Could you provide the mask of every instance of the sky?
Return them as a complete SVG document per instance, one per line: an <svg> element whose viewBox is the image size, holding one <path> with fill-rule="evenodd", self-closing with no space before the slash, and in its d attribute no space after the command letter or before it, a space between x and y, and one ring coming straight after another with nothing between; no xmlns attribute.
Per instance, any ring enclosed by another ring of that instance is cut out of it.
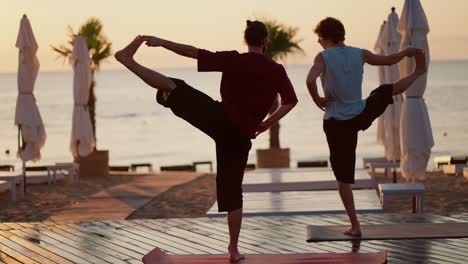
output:
<svg viewBox="0 0 468 264"><path fill-rule="evenodd" d="M298 27L298 37L305 54L289 56L283 63L294 64L309 64L320 49L312 29L320 20L328 16L340 19L345 25L347 33L346 40L348 45L369 49L373 47L381 24L390 12L390 7L395 6L399 15L405 0L328 0L324 1L306 0L257 0L253 1L241 0L232 1L218 0L164 0L138 0L128 1L92 0L70 1L46 0L0 0L0 72L17 72L18 51L15 44L22 15L26 13L30 20L39 48L38 55L41 65L41 71L71 71L70 65L55 54L49 46L65 43L67 39L67 26L70 25L75 30L90 17L98 17L104 25L104 32L112 42L114 52L123 47L138 34L148 34L210 50L237 50L242 52L247 49L243 41L243 33L246 19L259 18L271 18L290 26ZM468 0L421 0L427 15L431 29L429 37L432 60L468 60L468 20L466 16L468 9ZM159 48L143 47L135 57L138 61L150 67L168 68L177 67L193 67L197 64L191 59L181 57ZM102 66L102 70L123 68L111 57Z"/></svg>

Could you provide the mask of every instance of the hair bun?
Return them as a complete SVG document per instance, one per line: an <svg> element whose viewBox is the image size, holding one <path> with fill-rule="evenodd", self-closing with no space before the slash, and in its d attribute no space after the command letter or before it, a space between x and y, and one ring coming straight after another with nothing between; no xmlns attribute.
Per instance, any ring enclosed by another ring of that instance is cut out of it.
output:
<svg viewBox="0 0 468 264"><path fill-rule="evenodd" d="M246 22L247 26L250 26L252 23L252 21L248 20Z"/></svg>

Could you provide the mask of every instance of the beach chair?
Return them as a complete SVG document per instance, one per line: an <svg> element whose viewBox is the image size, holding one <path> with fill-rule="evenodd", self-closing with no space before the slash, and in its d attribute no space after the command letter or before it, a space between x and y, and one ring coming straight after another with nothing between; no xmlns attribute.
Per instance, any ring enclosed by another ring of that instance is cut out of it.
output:
<svg viewBox="0 0 468 264"><path fill-rule="evenodd" d="M197 167L199 165L209 165L210 171L211 172L213 172L213 165L211 161L196 161L198 162L193 162L193 166L195 167L195 171Z"/></svg>
<svg viewBox="0 0 468 264"><path fill-rule="evenodd" d="M130 171L136 172L139 167L144 167L148 168L148 172L153 172L153 167L151 163L137 163L133 164L133 162L130 166Z"/></svg>
<svg viewBox="0 0 468 264"><path fill-rule="evenodd" d="M48 166L48 172L52 174L53 175L54 183L57 179L58 174L59 175L63 175L64 177L68 178L68 181L73 183L75 182L79 182L79 164L77 163L57 163L54 165Z"/></svg>
<svg viewBox="0 0 468 264"><path fill-rule="evenodd" d="M297 162L297 166L298 168L315 167L328 167L328 161L326 160L315 160L313 161L299 161Z"/></svg>
<svg viewBox="0 0 468 264"><path fill-rule="evenodd" d="M285 215L302 215L325 214L345 214L346 212L337 191L296 191L274 192L245 192L243 195L243 216L262 216ZM355 199L356 209L357 213L383 213L382 207L375 189L370 190L354 190L353 193ZM208 217L222 217L226 215L225 213L219 213L216 201L207 213Z"/></svg>
<svg viewBox="0 0 468 264"><path fill-rule="evenodd" d="M387 206L386 200L388 196L396 195L403 196L411 196L413 199L413 213L422 214L424 205L424 184L378 184L378 188L380 196L381 203L384 210Z"/></svg>
<svg viewBox="0 0 468 264"><path fill-rule="evenodd" d="M368 168L368 163L373 162L385 162L388 160L384 157L369 157L361 159L363 160L363 168Z"/></svg>
<svg viewBox="0 0 468 264"><path fill-rule="evenodd" d="M397 181L397 175L396 171L400 168L400 163L399 161L395 162L391 161L379 162L373 161L375 162L368 162L367 165L370 174L374 177L376 176L376 169L384 169L384 172L385 176L389 176L389 171L393 169L393 182L396 183Z"/></svg>
<svg viewBox="0 0 468 264"><path fill-rule="evenodd" d="M20 175L10 172L0 172L0 180L2 183L3 187L0 187L0 190L6 190L7 186L11 194L11 198L12 202L17 200L16 185L20 184L19 192L20 198L24 198L24 184L22 175Z"/></svg>
<svg viewBox="0 0 468 264"><path fill-rule="evenodd" d="M0 180L0 192L7 191L11 192L10 193L10 198L12 202L16 201L16 185L14 181L12 180Z"/></svg>
<svg viewBox="0 0 468 264"><path fill-rule="evenodd" d="M130 166L121 165L115 166L117 165L113 165L109 166L109 171L114 171L125 172L130 171Z"/></svg>
<svg viewBox="0 0 468 264"><path fill-rule="evenodd" d="M447 175L462 175L464 168L468 166L467 165L468 157L466 156L442 156L434 158L435 166L437 168L442 168L443 173Z"/></svg>
<svg viewBox="0 0 468 264"><path fill-rule="evenodd" d="M161 173L163 171L186 171L195 172L195 168L193 164L183 164L185 165L181 165L165 166L161 166L160 169Z"/></svg>
<svg viewBox="0 0 468 264"><path fill-rule="evenodd" d="M337 190L337 185L336 180L332 170L325 168L293 168L289 169L260 169L245 173L242 187L244 192L269 192L292 191L308 191L331 190ZM360 169L355 171L355 184L353 184L353 189L376 189L377 186L374 178L370 176L367 170Z"/></svg>
<svg viewBox="0 0 468 264"><path fill-rule="evenodd" d="M0 171L13 171L15 170L13 165L6 164L8 165L0 165Z"/></svg>

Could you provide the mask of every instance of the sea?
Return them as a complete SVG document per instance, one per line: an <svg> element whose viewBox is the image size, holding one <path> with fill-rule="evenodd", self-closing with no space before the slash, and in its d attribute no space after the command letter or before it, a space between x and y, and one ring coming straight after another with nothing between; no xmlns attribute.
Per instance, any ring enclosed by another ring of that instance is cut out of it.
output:
<svg viewBox="0 0 468 264"><path fill-rule="evenodd" d="M187 164L196 161L209 160L215 162L215 146L211 139L174 115L171 111L158 105L155 100L155 90L144 83L130 72L123 70L107 70L96 73L97 117L97 149L109 151L110 165L127 165L133 163L152 163L155 168L165 165ZM424 97L429 113L435 144L432 150L432 157L443 155L468 155L468 61L433 61L429 67L427 88ZM28 162L28 165L43 165L71 161L70 140L73 103L73 71L67 72L40 72L37 79L34 92L44 123L47 135L46 144L41 152L42 158L37 163ZM328 159L328 148L322 128L323 112L314 105L305 85L305 81L310 65L284 65L300 102L281 122L280 138L282 147L290 148L292 165L301 160ZM14 164L19 170L21 163L16 157L17 143L17 128L14 124L15 107L17 95L17 73L0 73L0 164ZM219 73L198 73L195 68L178 68L176 69L155 69L169 76L179 78L214 98L220 100L219 88L221 76ZM357 164L361 164L361 158L383 156L384 148L377 143L376 128L376 121L373 126L360 134L357 151ZM363 95L369 94L371 90L378 86L377 68L366 65L364 74ZM248 162L255 163L256 159L255 149L268 148L268 132L254 139ZM433 167L433 162L429 161L428 168Z"/></svg>

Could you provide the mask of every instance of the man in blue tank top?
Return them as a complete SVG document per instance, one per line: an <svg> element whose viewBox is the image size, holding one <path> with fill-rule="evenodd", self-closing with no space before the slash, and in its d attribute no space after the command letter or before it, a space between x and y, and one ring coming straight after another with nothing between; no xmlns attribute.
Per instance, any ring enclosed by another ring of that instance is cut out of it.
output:
<svg viewBox="0 0 468 264"><path fill-rule="evenodd" d="M313 100L317 106L325 112L323 126L330 152L330 162L338 183L338 190L352 226L343 233L352 236L361 236L360 225L355 211L354 200L351 186L354 182L354 177L358 131L365 130L370 127L373 121L383 113L388 105L393 103L392 96L406 91L417 78L426 72L426 63L424 51L414 48L410 48L389 56L376 55L367 50L346 46L344 42L345 38L345 30L343 24L338 20L330 17L320 21L314 32L319 36L318 42L325 49L315 57L314 63L309 72L306 83ZM393 84L385 84L372 91L367 99L362 100L363 67L365 62L371 65L392 65L402 60L405 56L415 58L416 66L413 73ZM320 77L325 96L321 97L318 92L316 81Z"/></svg>

